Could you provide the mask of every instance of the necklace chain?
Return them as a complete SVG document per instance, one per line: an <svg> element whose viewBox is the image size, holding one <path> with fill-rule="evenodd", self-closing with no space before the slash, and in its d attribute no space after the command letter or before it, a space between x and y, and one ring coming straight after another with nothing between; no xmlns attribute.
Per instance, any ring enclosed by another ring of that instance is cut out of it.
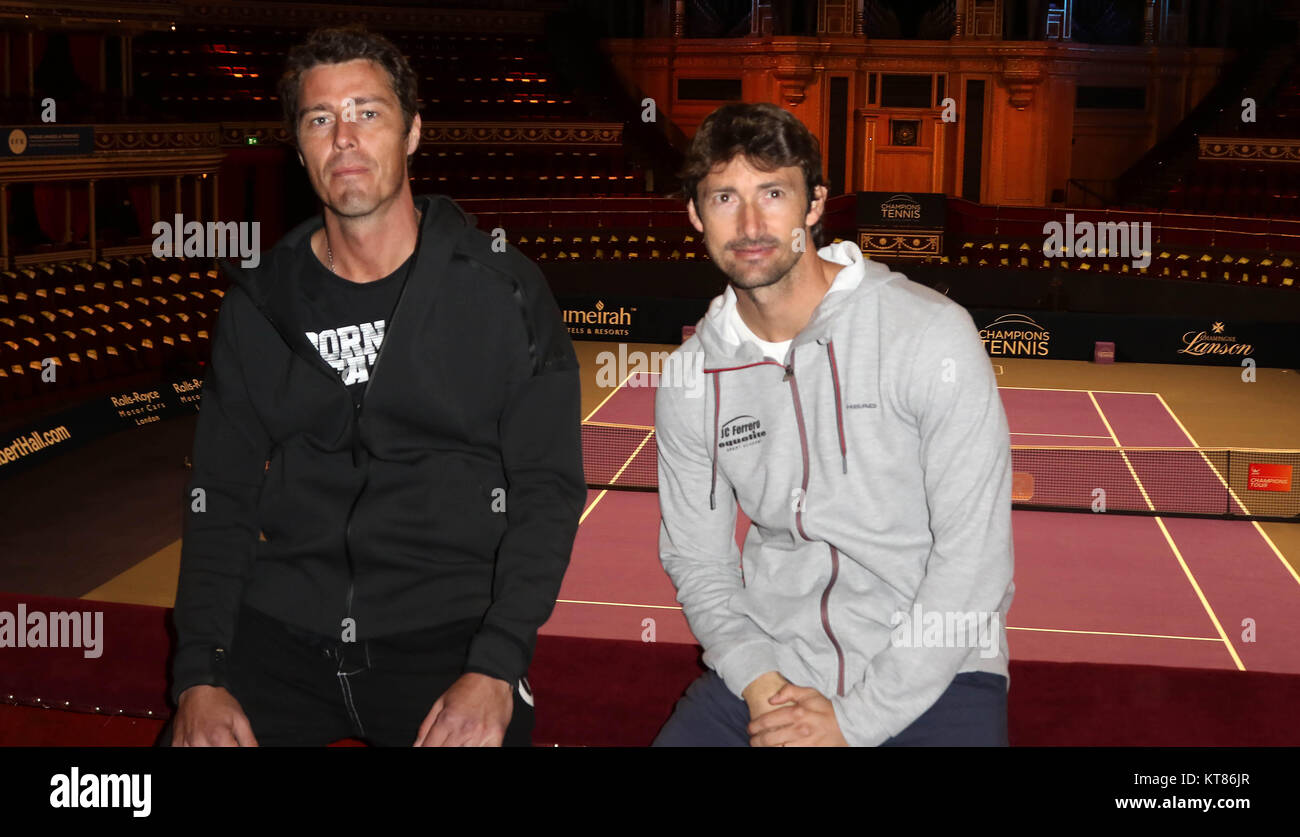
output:
<svg viewBox="0 0 1300 837"><path fill-rule="evenodd" d="M328 226L324 227L326 240L328 264L329 270L336 275L335 264L329 240ZM418 235L418 228L422 215L421 209L415 208L415 217L417 228Z"/></svg>

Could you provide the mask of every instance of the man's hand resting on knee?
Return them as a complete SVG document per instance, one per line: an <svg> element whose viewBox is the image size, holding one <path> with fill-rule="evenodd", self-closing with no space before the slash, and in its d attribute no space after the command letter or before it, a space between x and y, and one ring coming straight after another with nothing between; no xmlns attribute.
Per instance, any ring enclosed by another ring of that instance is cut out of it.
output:
<svg viewBox="0 0 1300 837"><path fill-rule="evenodd" d="M224 688L198 684L187 689L180 695L177 712L173 719L173 731L172 746L258 746L250 724L239 703L229 691Z"/></svg>
<svg viewBox="0 0 1300 837"><path fill-rule="evenodd" d="M418 730L414 746L421 747L461 746L490 747L502 746L513 712L513 686L506 681L478 673L465 673L436 702Z"/></svg>
<svg viewBox="0 0 1300 837"><path fill-rule="evenodd" d="M776 710L780 706L769 703L769 699L787 685L788 681L777 671L772 671L761 675L745 688L742 694L749 708L751 721L765 714Z"/></svg>

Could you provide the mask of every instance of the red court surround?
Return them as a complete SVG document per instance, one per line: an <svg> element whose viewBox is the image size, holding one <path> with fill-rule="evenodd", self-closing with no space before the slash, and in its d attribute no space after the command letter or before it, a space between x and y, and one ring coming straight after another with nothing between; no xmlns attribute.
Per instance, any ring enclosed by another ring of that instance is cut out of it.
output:
<svg viewBox="0 0 1300 837"><path fill-rule="evenodd" d="M1300 745L1300 718L1293 709L1300 701L1300 676L1252 672L1013 660L1010 699L1010 737L1013 745L1168 745L1211 746ZM166 703L168 660L171 644L170 609L0 593L0 610L16 613L19 602L32 611L103 610L103 656L86 659L81 648L0 648L0 745L149 746L170 714ZM574 746L642 746L650 742L682 691L701 671L696 646L541 635L531 673L538 708L535 744Z"/></svg>

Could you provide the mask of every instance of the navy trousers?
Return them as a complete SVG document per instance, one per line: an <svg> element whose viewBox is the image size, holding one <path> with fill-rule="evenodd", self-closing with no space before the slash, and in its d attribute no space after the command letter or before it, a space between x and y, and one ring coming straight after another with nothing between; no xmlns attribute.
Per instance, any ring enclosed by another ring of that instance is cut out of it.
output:
<svg viewBox="0 0 1300 837"><path fill-rule="evenodd" d="M883 746L1007 746L1007 681L1005 677L985 672L965 672L958 675L934 705L898 735L883 742ZM710 670L695 681L675 706L673 713L651 746L749 746L748 726L750 715L746 702L732 693L718 675Z"/></svg>

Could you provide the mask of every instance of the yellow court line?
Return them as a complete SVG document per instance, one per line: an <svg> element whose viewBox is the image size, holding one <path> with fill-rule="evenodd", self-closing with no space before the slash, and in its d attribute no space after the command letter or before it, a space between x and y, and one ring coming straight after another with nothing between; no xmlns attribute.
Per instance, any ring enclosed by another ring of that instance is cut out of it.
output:
<svg viewBox="0 0 1300 837"><path fill-rule="evenodd" d="M1120 448L1120 454L1146 502L1150 511L1154 511L1155 508L1135 470L1123 450L1118 438L1096 399L1092 391L1088 391L1088 395L1098 414L1106 428L1116 448Z"/></svg>
<svg viewBox="0 0 1300 837"><path fill-rule="evenodd" d="M1239 670L1246 671L1245 667L1207 599L1160 516L1156 516L1154 519L1206 611ZM1089 390L1089 397L1110 434L1117 448L1122 448L1118 438L1096 399L1093 392ZM1154 511L1154 506L1151 502L1144 487L1128 459L1121 449L1121 455L1138 485L1151 511Z"/></svg>
<svg viewBox="0 0 1300 837"><path fill-rule="evenodd" d="M620 468L613 476L609 482L616 483L618 479L653 436L653 432L647 434L640 444L636 448Z"/></svg>
<svg viewBox="0 0 1300 837"><path fill-rule="evenodd" d="M1250 509L1236 494L1224 477L1210 461L1204 452L1200 452L1200 446L1195 441L1182 423L1159 394L1156 394L1162 405L1179 426L1180 430L1198 451L1201 457L1211 472L1215 474L1221 484L1228 491L1230 498L1240 506L1246 513L1250 514Z"/></svg>
<svg viewBox="0 0 1300 837"><path fill-rule="evenodd" d="M605 495L608 491L608 489L602 489L595 499L592 502L583 512L580 518L579 524L581 527L582 524L591 512Z"/></svg>
<svg viewBox="0 0 1300 837"><path fill-rule="evenodd" d="M1119 636L1139 638L1153 638L1195 641L1204 641L1218 643L1222 641L1220 637L1201 637L1170 635L1160 635L1140 633L1063 629L1039 628L1007 626L1007 630L1092 635Z"/></svg>
<svg viewBox="0 0 1300 837"><path fill-rule="evenodd" d="M566 603L590 605L598 605L622 607L643 608L677 610L681 610L681 606L670 606L643 604L612 602L573 600L558 599L556 603Z"/></svg>
<svg viewBox="0 0 1300 837"><path fill-rule="evenodd" d="M589 420L584 420L581 424L586 425L640 430L647 431L652 431L656 428L652 426L621 423L604 422Z"/></svg>
<svg viewBox="0 0 1300 837"><path fill-rule="evenodd" d="M1013 436L1019 435L1042 436L1049 437L1072 438L1085 438L1104 439L1111 440L1111 436L1106 436L1083 434L1038 433L1022 432L1014 431L1009 434Z"/></svg>
<svg viewBox="0 0 1300 837"><path fill-rule="evenodd" d="M1115 391L1061 388L1039 387L998 386L999 389L1023 390L1031 390L1055 392L1077 392L1109 394L1142 395L1158 395L1158 393L1129 391Z"/></svg>
<svg viewBox="0 0 1300 837"><path fill-rule="evenodd" d="M1031 630L1036 633L1069 633L1100 637L1132 637L1140 639L1185 639L1192 642L1223 642L1220 637L1181 637L1176 634L1146 633L1132 633L1119 630L1077 630L1066 628L1020 628L1014 625L1007 625L1006 630ZM558 604L601 604L608 607L647 607L662 611L680 611L681 607L674 604L640 604L629 602L590 602L584 599L555 599Z"/></svg>
<svg viewBox="0 0 1300 837"><path fill-rule="evenodd" d="M609 394L593 409L583 421L588 421L593 416L624 386L634 373L630 372L618 386L611 390Z"/></svg>
<svg viewBox="0 0 1300 837"><path fill-rule="evenodd" d="M1262 527L1258 521L1251 520L1252 525L1282 565L1295 581L1300 586L1300 574L1286 559L1281 551ZM1194 447L1201 447L1160 394L1156 393L1158 399L1167 412ZM1249 507L1241 502L1241 507L1249 511ZM1233 499L1240 503L1241 501L1234 494ZM1229 487L1225 481L1225 487ZM1220 477L1221 483L1224 479Z"/></svg>
<svg viewBox="0 0 1300 837"><path fill-rule="evenodd" d="M1222 626L1190 569L1187 565L1172 536L1168 531L1162 518L1156 517L1155 519L1197 595L1201 601L1239 670L1245 671L1246 669L1244 665Z"/></svg>
<svg viewBox="0 0 1300 837"><path fill-rule="evenodd" d="M1166 411L1175 422L1188 440L1191 442L1193 447L1200 447L1185 426L1158 392L1156 396Z"/></svg>
<svg viewBox="0 0 1300 837"><path fill-rule="evenodd" d="M652 437L654 433L648 433L645 437L610 480L610 483L615 483ZM580 518L579 525L581 525L596 506L607 493L609 489L602 489L595 499L582 514Z"/></svg>
<svg viewBox="0 0 1300 837"><path fill-rule="evenodd" d="M1254 528L1263 539L1284 567L1295 580L1300 585L1300 573L1286 560L1281 551L1262 527L1258 521L1251 521Z"/></svg>

